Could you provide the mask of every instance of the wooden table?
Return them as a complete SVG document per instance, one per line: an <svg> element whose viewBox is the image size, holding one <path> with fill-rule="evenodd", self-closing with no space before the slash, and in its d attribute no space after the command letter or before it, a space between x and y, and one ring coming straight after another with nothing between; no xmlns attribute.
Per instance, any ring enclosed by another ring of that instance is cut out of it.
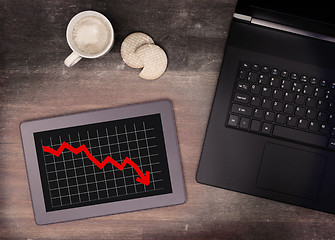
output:
<svg viewBox="0 0 335 240"><path fill-rule="evenodd" d="M195 176L224 50L226 39L236 0L173 0L157 1L143 0L139 1L121 0L106 1L52 0L1 0L0 5L0 192L0 239L220 239L335 239L335 216L328 214L199 184L195 180ZM173 102L187 194L187 202L181 205L43 226L35 225L20 136L19 125L23 121L96 109L108 108L159 99L169 99ZM99 11L110 19L115 29L116 35L115 44L109 55L93 60L83 60L69 69L62 62L71 51L67 45L65 35L67 23L76 13L89 9ZM120 46L123 39L130 33L135 31L142 31L152 36L156 43L166 50L169 60L168 69L162 77L155 81L145 81L138 76L140 70L132 69L125 65L120 56Z"/></svg>

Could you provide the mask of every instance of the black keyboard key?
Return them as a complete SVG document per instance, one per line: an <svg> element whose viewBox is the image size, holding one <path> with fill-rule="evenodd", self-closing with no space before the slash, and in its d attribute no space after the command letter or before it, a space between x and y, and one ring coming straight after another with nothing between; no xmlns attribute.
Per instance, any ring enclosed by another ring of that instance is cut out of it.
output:
<svg viewBox="0 0 335 240"><path fill-rule="evenodd" d="M334 151L335 147L335 138L330 138L328 146L329 149L333 149Z"/></svg>
<svg viewBox="0 0 335 240"><path fill-rule="evenodd" d="M292 82L288 80L282 80L281 84L281 88L286 90L290 90L292 85Z"/></svg>
<svg viewBox="0 0 335 240"><path fill-rule="evenodd" d="M313 94L315 90L314 86L309 85L305 85L303 91L304 94L309 95L313 95Z"/></svg>
<svg viewBox="0 0 335 240"><path fill-rule="evenodd" d="M298 128L305 130L308 128L309 122L307 120L303 119L299 119L298 126Z"/></svg>
<svg viewBox="0 0 335 240"><path fill-rule="evenodd" d="M317 112L316 111L312 109L308 109L306 113L306 118L314 120L316 118L317 114Z"/></svg>
<svg viewBox="0 0 335 240"><path fill-rule="evenodd" d="M252 110L252 108L250 107L240 105L236 104L233 104L232 107L232 112L235 113L247 116L251 116Z"/></svg>
<svg viewBox="0 0 335 240"><path fill-rule="evenodd" d="M325 87L327 86L327 81L325 80L320 80L320 84L319 82L320 86Z"/></svg>
<svg viewBox="0 0 335 240"><path fill-rule="evenodd" d="M271 71L271 75L278 76L279 74L279 70L275 68L272 68Z"/></svg>
<svg viewBox="0 0 335 240"><path fill-rule="evenodd" d="M256 107L260 106L261 98L257 97L251 97L251 102L250 102L252 106L256 106Z"/></svg>
<svg viewBox="0 0 335 240"><path fill-rule="evenodd" d="M333 124L335 124L335 115L333 114L329 114L328 121L328 123Z"/></svg>
<svg viewBox="0 0 335 240"><path fill-rule="evenodd" d="M314 94L315 97L321 98L325 98L326 92L326 90L322 88L316 88Z"/></svg>
<svg viewBox="0 0 335 240"><path fill-rule="evenodd" d="M328 101L322 100L320 99L319 101L318 99L317 108L321 110L325 110L328 109L329 103Z"/></svg>
<svg viewBox="0 0 335 240"><path fill-rule="evenodd" d="M293 80L297 80L299 77L300 76L296 73L291 73L290 78Z"/></svg>
<svg viewBox="0 0 335 240"><path fill-rule="evenodd" d="M248 69L250 68L250 64L247 62L242 62L241 64L241 68Z"/></svg>
<svg viewBox="0 0 335 240"><path fill-rule="evenodd" d="M284 114L277 114L276 117L276 121L275 119L276 123L278 123L282 124L286 123L286 115Z"/></svg>
<svg viewBox="0 0 335 240"><path fill-rule="evenodd" d="M262 90L262 96L266 97L270 97L272 93L271 88L265 87L263 87Z"/></svg>
<svg viewBox="0 0 335 240"><path fill-rule="evenodd" d="M260 130L261 124L261 122L257 120L252 120L250 130L257 132L261 131Z"/></svg>
<svg viewBox="0 0 335 240"><path fill-rule="evenodd" d="M254 71L259 71L260 69L260 65L256 64L252 64L251 69Z"/></svg>
<svg viewBox="0 0 335 240"><path fill-rule="evenodd" d="M316 99L308 97L306 102L306 106L308 107L315 108L317 103Z"/></svg>
<svg viewBox="0 0 335 240"><path fill-rule="evenodd" d="M253 84L251 86L251 90L249 91L253 94L257 94L256 95L260 94L261 89L260 86Z"/></svg>
<svg viewBox="0 0 335 240"><path fill-rule="evenodd" d="M269 67L267 66L262 66L261 68L261 72L265 73L269 73Z"/></svg>
<svg viewBox="0 0 335 240"><path fill-rule="evenodd" d="M278 100L282 99L283 95L283 91L275 89L274 91L273 89L273 98Z"/></svg>
<svg viewBox="0 0 335 240"><path fill-rule="evenodd" d="M295 103L299 105L304 105L306 100L306 97L300 94L297 94L295 99Z"/></svg>
<svg viewBox="0 0 335 240"><path fill-rule="evenodd" d="M297 124L297 118L289 116L287 120L287 125L290 126L295 127Z"/></svg>
<svg viewBox="0 0 335 240"><path fill-rule="evenodd" d="M283 78L287 78L288 76L288 72L284 70L280 72L282 73L279 75Z"/></svg>
<svg viewBox="0 0 335 240"><path fill-rule="evenodd" d="M335 128L334 126L331 130L331 136L335 136Z"/></svg>
<svg viewBox="0 0 335 240"><path fill-rule="evenodd" d="M240 121L239 127L244 129L248 129L249 125L249 121L250 121L248 118L242 117Z"/></svg>
<svg viewBox="0 0 335 240"><path fill-rule="evenodd" d="M248 81L253 82L257 82L258 76L258 74L254 72L250 72L248 75Z"/></svg>
<svg viewBox="0 0 335 240"><path fill-rule="evenodd" d="M314 77L311 77L309 82L314 85L317 85L318 83L318 79Z"/></svg>
<svg viewBox="0 0 335 240"><path fill-rule="evenodd" d="M300 117L304 117L306 112L306 109L302 107L296 107L295 114L295 115Z"/></svg>
<svg viewBox="0 0 335 240"><path fill-rule="evenodd" d="M239 117L235 115L230 115L228 123L228 125L236 127L238 123Z"/></svg>
<svg viewBox="0 0 335 240"><path fill-rule="evenodd" d="M249 86L251 86L247 83L243 82L238 82L237 86L237 90L247 92L249 91Z"/></svg>
<svg viewBox="0 0 335 240"><path fill-rule="evenodd" d="M335 113L335 103L331 102L329 103L328 112L331 113Z"/></svg>
<svg viewBox="0 0 335 240"><path fill-rule="evenodd" d="M335 91L333 90L327 90L326 93L325 99L326 99L330 101L334 101L335 99Z"/></svg>
<svg viewBox="0 0 335 240"><path fill-rule="evenodd" d="M330 132L330 126L325 124L321 124L320 131L321 134L328 135Z"/></svg>
<svg viewBox="0 0 335 240"><path fill-rule="evenodd" d="M283 108L283 103L275 101L274 100L273 106L273 110L276 111L281 112Z"/></svg>
<svg viewBox="0 0 335 240"><path fill-rule="evenodd" d="M300 83L294 82L292 87L292 91L295 92L299 93L302 92L303 85Z"/></svg>
<svg viewBox="0 0 335 240"><path fill-rule="evenodd" d="M268 85L269 81L269 76L261 74L259 77L259 82L258 80L259 83L264 85Z"/></svg>
<svg viewBox="0 0 335 240"><path fill-rule="evenodd" d="M284 108L284 112L289 114L293 114L294 110L294 106L290 104L285 104Z"/></svg>
<svg viewBox="0 0 335 240"><path fill-rule="evenodd" d="M272 101L268 99L263 99L262 103L262 107L266 109L270 109L272 105Z"/></svg>
<svg viewBox="0 0 335 240"><path fill-rule="evenodd" d="M315 134L285 127L277 125L275 125L274 128L273 135L284 138L289 139L296 141L305 143L322 147L327 147L328 143L328 139L326 136L322 136Z"/></svg>
<svg viewBox="0 0 335 240"><path fill-rule="evenodd" d="M262 128L262 133L267 134L271 134L272 128L272 124L268 123L264 122L266 123L263 123Z"/></svg>
<svg viewBox="0 0 335 240"><path fill-rule="evenodd" d="M314 132L318 132L320 128L320 124L316 122L312 122L314 121L310 122L309 129L309 130Z"/></svg>
<svg viewBox="0 0 335 240"><path fill-rule="evenodd" d="M241 103L245 103L245 104L249 102L249 95L244 94L240 93L235 93L234 97L234 101L237 102Z"/></svg>
<svg viewBox="0 0 335 240"><path fill-rule="evenodd" d="M265 113L265 117L264 118L266 121L273 122L275 117L275 114L273 112L267 111Z"/></svg>
<svg viewBox="0 0 335 240"><path fill-rule="evenodd" d="M319 112L317 117L317 121L322 122L326 122L328 119L328 114L324 112Z"/></svg>
<svg viewBox="0 0 335 240"><path fill-rule="evenodd" d="M270 80L270 86L277 88L279 88L281 83L280 79L275 77L271 77Z"/></svg>
<svg viewBox="0 0 335 240"><path fill-rule="evenodd" d="M289 102L293 103L292 102L294 101L294 97L295 95L293 93L287 92L284 94L284 101Z"/></svg>
<svg viewBox="0 0 335 240"><path fill-rule="evenodd" d="M264 111L260 109L255 109L254 112L253 117L254 115L254 118L262 119L263 117Z"/></svg>
<svg viewBox="0 0 335 240"><path fill-rule="evenodd" d="M306 83L308 82L308 76L304 75L301 75L300 80L301 82Z"/></svg>
<svg viewBox="0 0 335 240"><path fill-rule="evenodd" d="M243 80L245 80L247 77L247 71L245 70L241 70L239 73L239 78Z"/></svg>

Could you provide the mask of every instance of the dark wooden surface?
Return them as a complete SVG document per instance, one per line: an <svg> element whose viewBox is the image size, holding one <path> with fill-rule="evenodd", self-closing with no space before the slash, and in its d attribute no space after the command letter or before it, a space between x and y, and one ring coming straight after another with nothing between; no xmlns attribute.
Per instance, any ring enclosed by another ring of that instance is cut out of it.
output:
<svg viewBox="0 0 335 240"><path fill-rule="evenodd" d="M335 216L315 211L199 184L195 180L195 176L224 50L228 30L236 0L167 0L163 1L143 0L139 1L121 0L106 1L80 0L57 1L53 0L0 0L0 7L0 239L305 239L335 239ZM187 202L182 205L88 219L44 226L37 226L34 221L29 189L20 137L19 126L22 121L97 109L112 107L166 98L173 101L187 194ZM65 39L65 29L72 16L81 11L90 9L99 11L110 19L115 29L116 35L115 45L109 54L97 60L83 60L72 68L67 68L62 62L70 52ZM155 81L145 81L138 77L139 70L132 69L124 64L119 53L121 43L125 36L134 31L142 31L152 36L156 43L166 50L169 60L167 71L161 78Z"/></svg>

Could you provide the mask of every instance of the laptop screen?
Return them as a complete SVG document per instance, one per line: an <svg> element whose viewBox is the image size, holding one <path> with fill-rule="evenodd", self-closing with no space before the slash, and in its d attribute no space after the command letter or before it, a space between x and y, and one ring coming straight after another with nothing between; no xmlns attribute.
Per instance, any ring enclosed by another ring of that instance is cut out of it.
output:
<svg viewBox="0 0 335 240"><path fill-rule="evenodd" d="M282 0L278 1L260 0L239 0L237 4L235 12L256 18L290 26L315 32L333 36L335 35L335 6L333 0L306 1L298 0Z"/></svg>

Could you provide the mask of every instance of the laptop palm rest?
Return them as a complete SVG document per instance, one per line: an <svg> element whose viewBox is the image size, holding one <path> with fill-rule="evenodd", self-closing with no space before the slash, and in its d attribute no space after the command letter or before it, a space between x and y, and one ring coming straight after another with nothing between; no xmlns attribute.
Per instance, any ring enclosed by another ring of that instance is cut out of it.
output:
<svg viewBox="0 0 335 240"><path fill-rule="evenodd" d="M275 192L312 200L317 200L318 195L327 158L323 155L298 149L272 143L268 143L265 145L261 163L257 179L257 187Z"/></svg>

